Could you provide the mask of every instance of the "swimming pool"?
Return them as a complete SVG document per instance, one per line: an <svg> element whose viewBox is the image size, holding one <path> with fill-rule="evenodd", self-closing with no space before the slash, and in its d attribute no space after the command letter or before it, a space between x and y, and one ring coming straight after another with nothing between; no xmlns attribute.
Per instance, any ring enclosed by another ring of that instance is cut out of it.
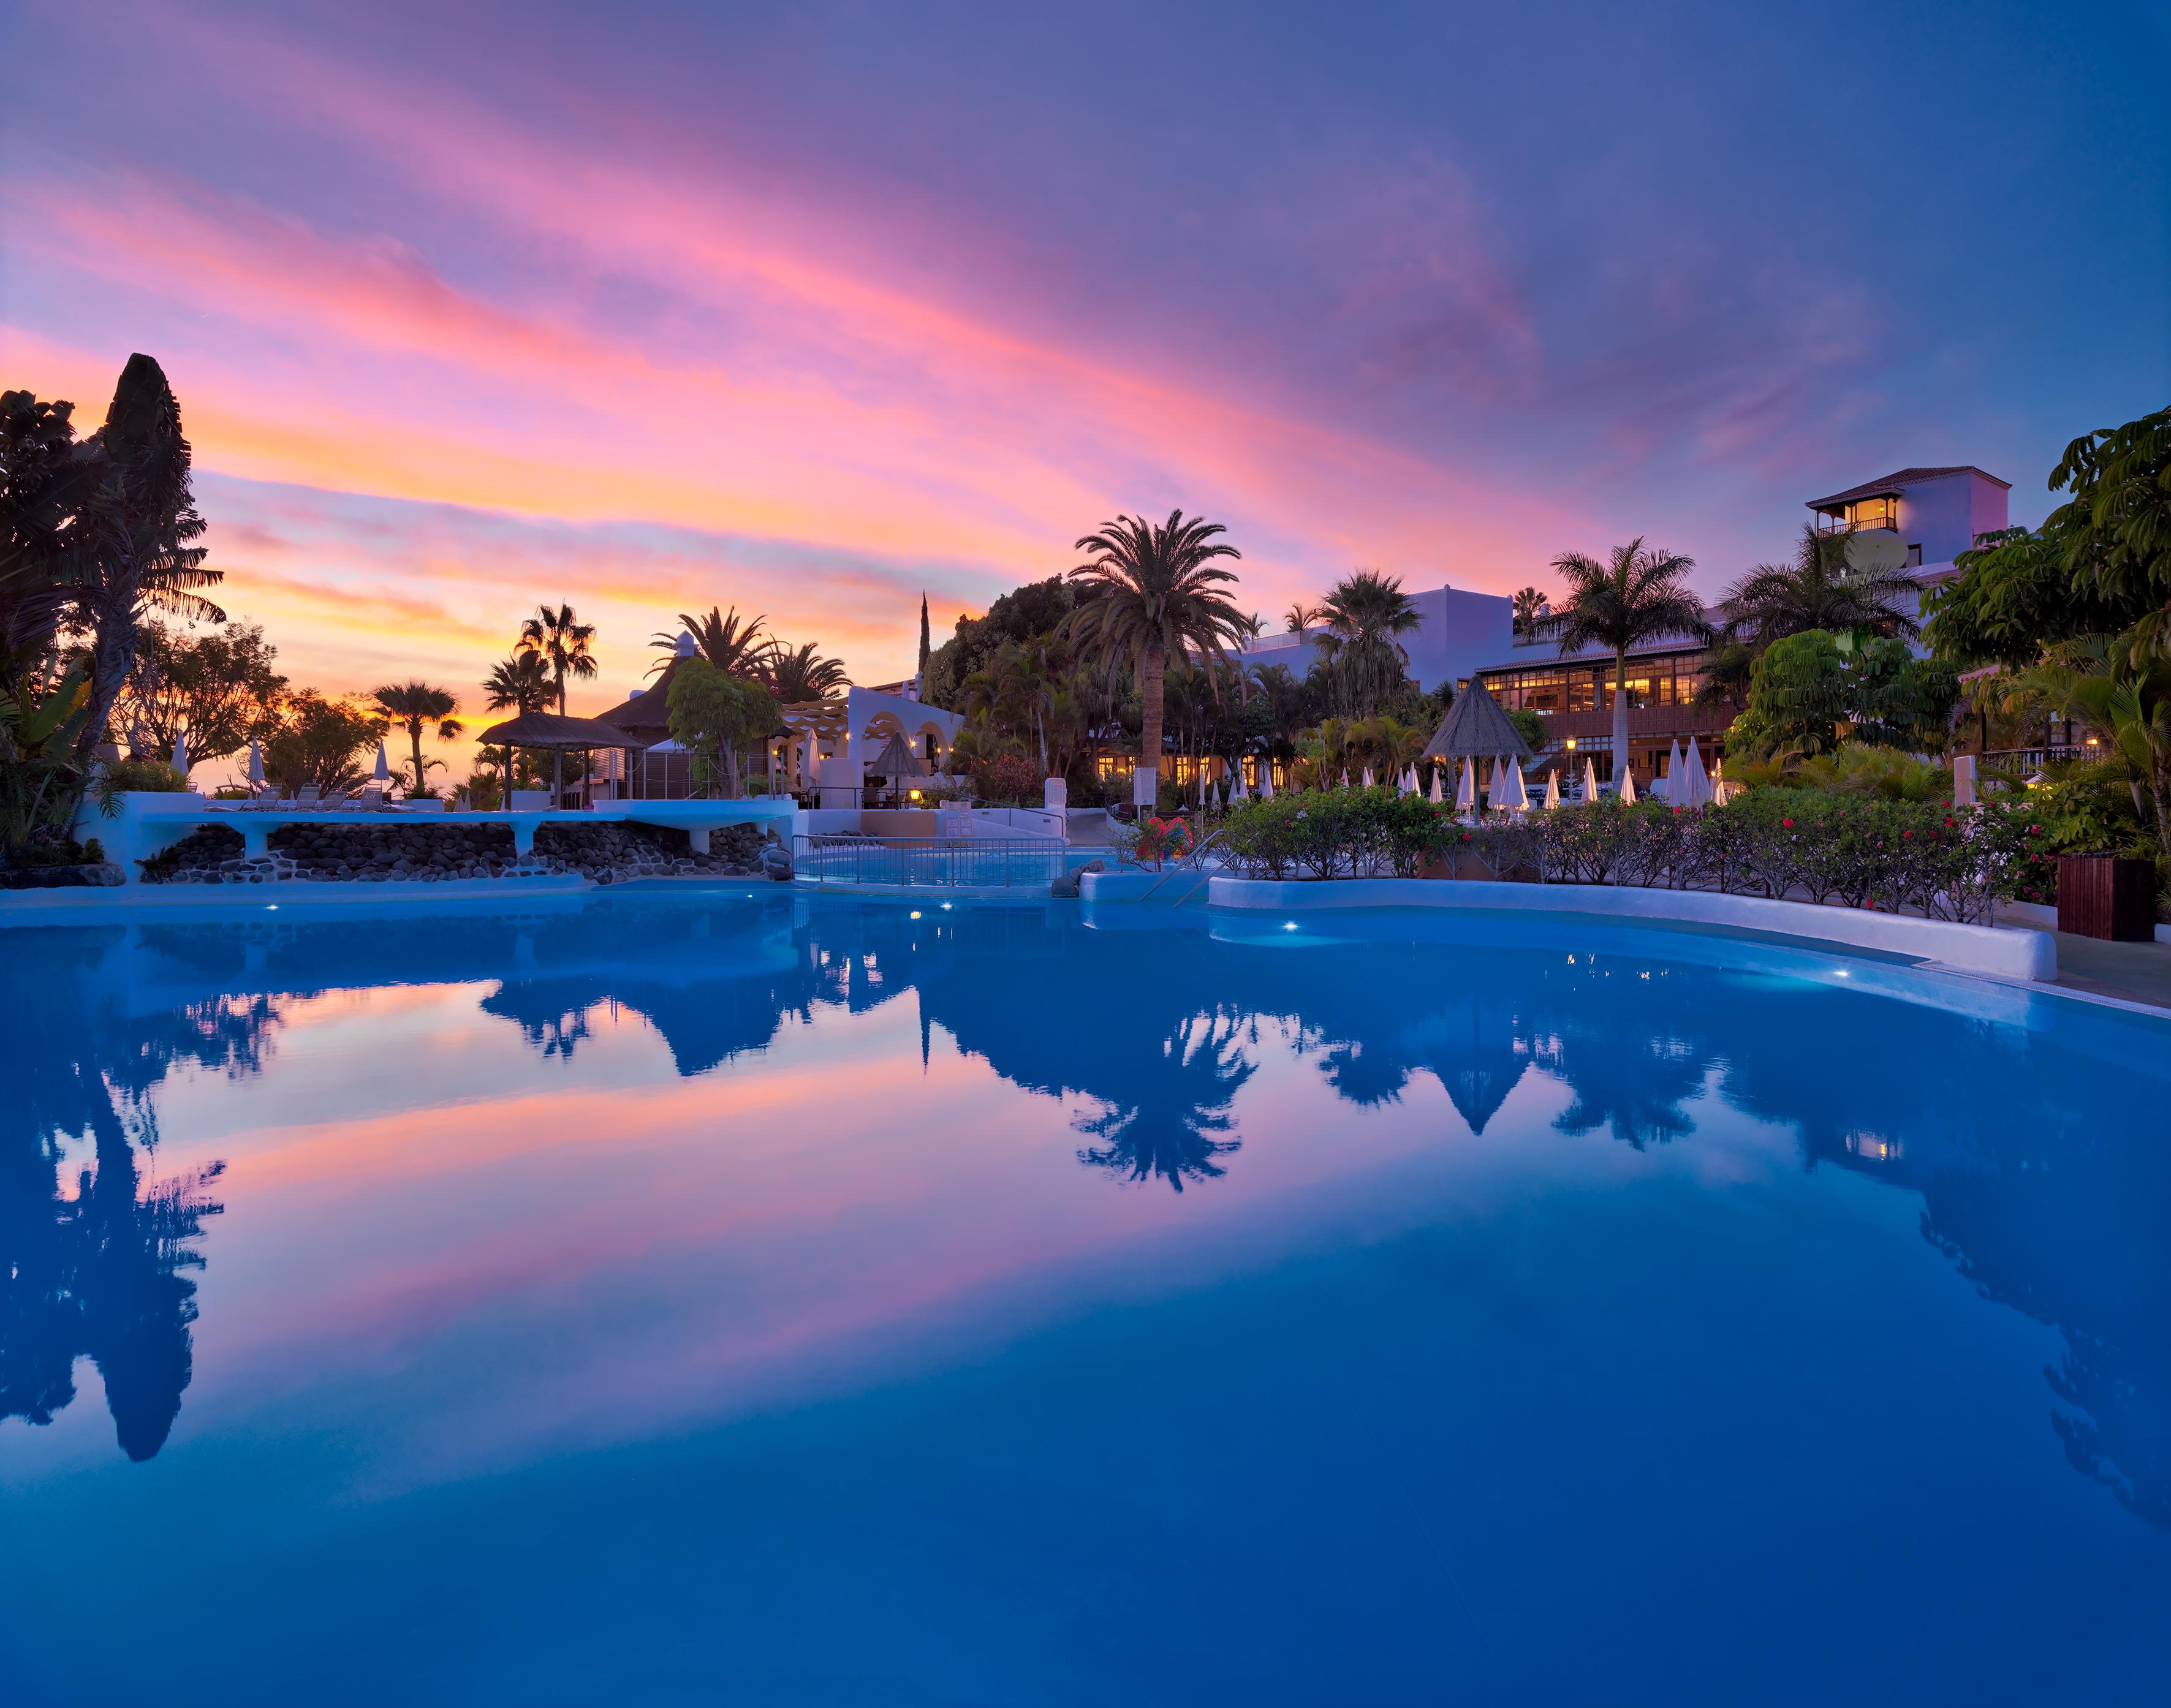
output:
<svg viewBox="0 0 2171 1708"><path fill-rule="evenodd" d="M859 898L776 886L753 894L619 891L421 912L285 908L0 933L0 981L18 1027L5 1072L0 1336L0 1699L11 1703L2161 1702L2171 1675L2171 1033L2161 1020L1804 949L1584 920L1383 913L1286 921L1184 910Z"/></svg>

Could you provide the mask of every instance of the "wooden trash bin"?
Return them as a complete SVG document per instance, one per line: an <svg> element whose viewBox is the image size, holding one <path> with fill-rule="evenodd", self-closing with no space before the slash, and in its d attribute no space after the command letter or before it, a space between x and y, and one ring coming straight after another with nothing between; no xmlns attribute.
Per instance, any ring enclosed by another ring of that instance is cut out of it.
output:
<svg viewBox="0 0 2171 1708"><path fill-rule="evenodd" d="M2156 870L2152 861L2103 854L2061 855L2057 860L2057 928L2061 932L2108 940L2152 941L2155 924Z"/></svg>

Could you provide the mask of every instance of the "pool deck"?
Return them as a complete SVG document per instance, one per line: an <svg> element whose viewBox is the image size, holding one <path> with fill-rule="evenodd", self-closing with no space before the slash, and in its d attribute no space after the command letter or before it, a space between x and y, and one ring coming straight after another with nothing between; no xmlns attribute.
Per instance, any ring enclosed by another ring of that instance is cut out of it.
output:
<svg viewBox="0 0 2171 1708"><path fill-rule="evenodd" d="M2155 942L2114 942L2054 932L2058 966L2056 985L2080 993L2171 1011L2171 945Z"/></svg>

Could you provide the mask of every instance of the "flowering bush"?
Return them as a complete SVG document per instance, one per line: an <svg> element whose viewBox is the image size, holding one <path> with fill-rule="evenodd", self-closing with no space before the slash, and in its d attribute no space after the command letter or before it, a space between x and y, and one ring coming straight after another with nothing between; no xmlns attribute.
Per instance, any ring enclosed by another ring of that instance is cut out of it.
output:
<svg viewBox="0 0 2171 1708"><path fill-rule="evenodd" d="M1182 859L1193 850L1193 837L1188 822L1180 817L1168 819L1153 816L1138 826L1130 856L1140 865L1150 859L1158 869L1166 859Z"/></svg>

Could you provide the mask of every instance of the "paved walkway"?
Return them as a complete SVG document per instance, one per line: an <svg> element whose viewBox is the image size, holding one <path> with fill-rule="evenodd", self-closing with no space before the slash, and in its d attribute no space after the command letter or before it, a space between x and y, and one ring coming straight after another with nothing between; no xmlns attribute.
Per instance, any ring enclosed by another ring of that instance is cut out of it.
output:
<svg viewBox="0 0 2171 1708"><path fill-rule="evenodd" d="M2171 945L2136 942L2113 942L2055 932L2059 984L2096 994L2171 1009Z"/></svg>

